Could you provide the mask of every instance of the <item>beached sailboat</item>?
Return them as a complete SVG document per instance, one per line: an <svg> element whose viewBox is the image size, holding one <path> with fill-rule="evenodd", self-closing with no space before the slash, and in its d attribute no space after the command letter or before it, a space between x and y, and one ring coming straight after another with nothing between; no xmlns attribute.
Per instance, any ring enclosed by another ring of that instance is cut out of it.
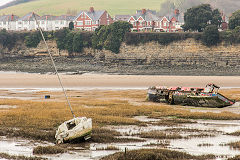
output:
<svg viewBox="0 0 240 160"><path fill-rule="evenodd" d="M65 90L63 86L62 82L57 70L55 63L51 54L49 48L47 44L41 28L35 16L35 14L33 14L34 17L39 30L41 34L43 40L46 46L48 53L50 57L57 76L63 92L70 109L73 116L73 119L63 122L58 128L55 135L56 141L57 144L80 139L85 140L91 138L92 128L92 120L91 118L83 117L75 117L69 100Z"/></svg>

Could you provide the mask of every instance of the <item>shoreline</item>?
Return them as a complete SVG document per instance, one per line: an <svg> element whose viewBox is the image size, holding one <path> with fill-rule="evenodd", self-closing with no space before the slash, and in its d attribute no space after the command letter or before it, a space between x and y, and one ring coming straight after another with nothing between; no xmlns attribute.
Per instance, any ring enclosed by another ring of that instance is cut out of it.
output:
<svg viewBox="0 0 240 160"><path fill-rule="evenodd" d="M92 57L84 56L82 56L72 58L66 57L54 57L54 61L59 72L77 74L92 73L126 75L161 75L198 76L240 76L240 70L237 68L229 66L227 67L212 67L201 65L175 65L167 66L160 64L149 64L141 63L143 64L129 63L124 61L120 63L121 62L116 62L100 61ZM32 57L7 57L0 59L0 71L4 71L9 72L14 71L18 72L37 73L43 74L50 73L54 73L54 70L49 58L45 56L34 56Z"/></svg>
<svg viewBox="0 0 240 160"><path fill-rule="evenodd" d="M210 83L214 83L222 88L240 88L240 76L178 76L168 75L170 76L162 75L133 75L103 74L88 73L84 74L60 74L63 84L66 89L101 89L146 89L151 86L178 86L201 87L205 87L206 84ZM30 88L28 89L37 88L60 88L60 86L56 75L52 74L25 73L17 72L4 72L0 71L0 88L4 89L11 88Z"/></svg>

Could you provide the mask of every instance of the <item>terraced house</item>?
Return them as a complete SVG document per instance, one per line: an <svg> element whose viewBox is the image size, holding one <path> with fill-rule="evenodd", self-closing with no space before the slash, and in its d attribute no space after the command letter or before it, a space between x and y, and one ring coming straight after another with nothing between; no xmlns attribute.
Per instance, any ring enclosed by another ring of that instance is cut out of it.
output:
<svg viewBox="0 0 240 160"><path fill-rule="evenodd" d="M75 17L74 21L74 25L76 29L79 29L89 31L93 31L101 25L108 25L114 22L113 21L113 20L106 10L97 10L95 11L93 7L90 7L89 11L80 11L78 15Z"/></svg>
<svg viewBox="0 0 240 160"><path fill-rule="evenodd" d="M57 30L65 28L68 28L69 27L69 23L73 21L74 20L74 16L68 15L63 15L55 17L54 22L53 20L53 25L52 30Z"/></svg>
<svg viewBox="0 0 240 160"><path fill-rule="evenodd" d="M37 29L37 25L35 19L36 18L38 20L40 20L41 17L33 12L31 12L29 13L24 16L20 18L16 21L16 30L19 31L25 30L28 31L35 30Z"/></svg>
<svg viewBox="0 0 240 160"><path fill-rule="evenodd" d="M5 29L11 31L15 31L16 29L16 21L19 17L15 15L11 14L13 15L6 15L0 16L0 30L3 29Z"/></svg>
<svg viewBox="0 0 240 160"><path fill-rule="evenodd" d="M128 22L132 24L133 26L132 30L135 31L156 31L175 32L180 31L182 30L181 25L185 24L184 23L183 15L180 15L179 10L175 10L174 13L166 16L158 16L157 12L153 10L148 10L144 9L140 10L137 10L135 15L129 17ZM121 17L119 14L117 18Z"/></svg>

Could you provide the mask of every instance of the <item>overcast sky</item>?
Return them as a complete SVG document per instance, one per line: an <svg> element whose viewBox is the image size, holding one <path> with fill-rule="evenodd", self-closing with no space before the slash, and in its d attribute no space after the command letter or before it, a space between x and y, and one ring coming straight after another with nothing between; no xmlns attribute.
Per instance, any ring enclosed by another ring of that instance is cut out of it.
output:
<svg viewBox="0 0 240 160"><path fill-rule="evenodd" d="M12 0L0 0L0 6L1 6L9 2L14 1Z"/></svg>

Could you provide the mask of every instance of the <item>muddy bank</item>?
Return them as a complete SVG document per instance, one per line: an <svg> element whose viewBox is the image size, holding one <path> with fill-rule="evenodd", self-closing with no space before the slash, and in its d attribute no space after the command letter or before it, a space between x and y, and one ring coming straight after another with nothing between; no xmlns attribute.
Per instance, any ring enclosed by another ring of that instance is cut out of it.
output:
<svg viewBox="0 0 240 160"><path fill-rule="evenodd" d="M129 61L130 60L124 60L117 59L114 61L101 61L92 56L83 56L71 58L57 56L59 57L54 57L55 62L59 72L72 72L75 74L80 74L88 72L93 72L115 74L122 74L145 75L193 75L200 76L198 75L207 76L240 76L240 69L233 67L215 67L211 68L203 66L195 65L170 65L170 66L159 64L147 64L137 59ZM17 71L35 73L41 73L54 72L50 59L46 56L28 56L24 57L16 57L0 58L0 71Z"/></svg>

